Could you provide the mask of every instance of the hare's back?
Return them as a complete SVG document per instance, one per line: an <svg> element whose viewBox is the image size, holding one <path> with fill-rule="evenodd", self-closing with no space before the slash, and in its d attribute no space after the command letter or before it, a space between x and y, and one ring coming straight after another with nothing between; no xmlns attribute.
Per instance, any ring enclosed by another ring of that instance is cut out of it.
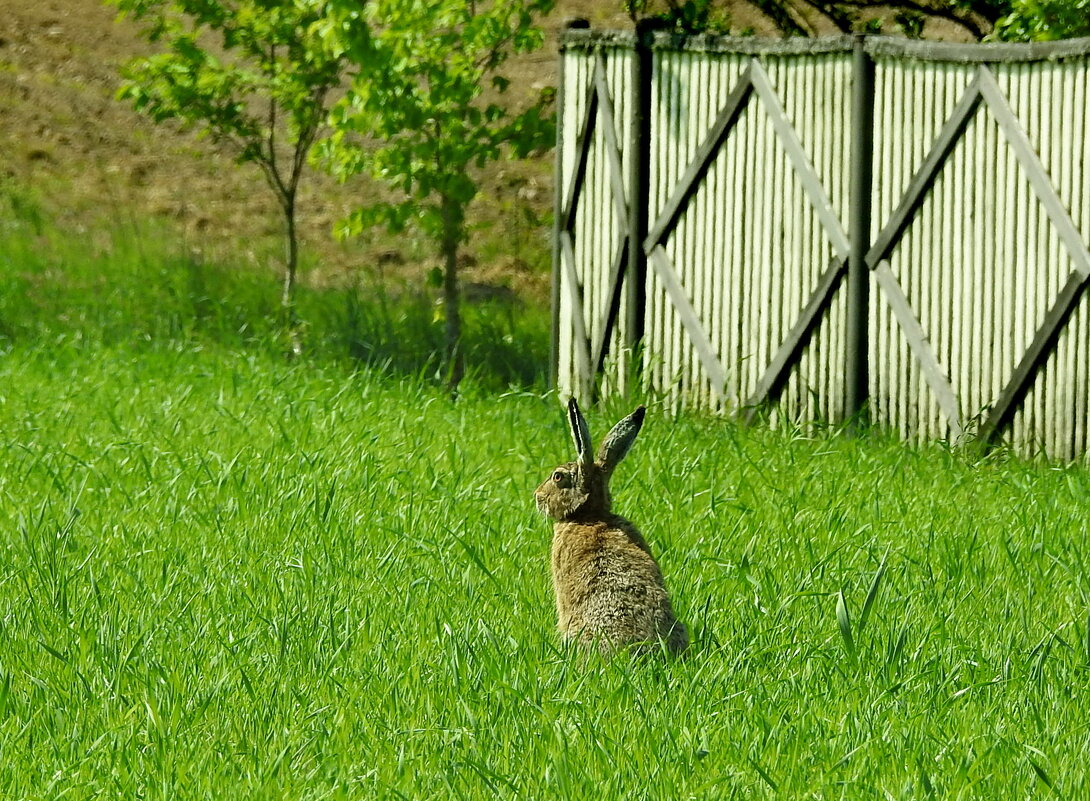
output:
<svg viewBox="0 0 1090 801"><path fill-rule="evenodd" d="M628 527L601 526L589 528L573 528L566 532L558 529L554 560L555 576L560 605L567 613L560 624L567 634L586 640L600 640L620 644L677 638L677 625L659 568L636 529Z"/></svg>
<svg viewBox="0 0 1090 801"><path fill-rule="evenodd" d="M644 594L652 587L662 588L663 582L659 566L651 555L642 537L636 529L622 520L622 525L573 523L561 523L556 526L553 548L553 567L557 581L571 585L572 590L581 593L598 589L627 593Z"/></svg>

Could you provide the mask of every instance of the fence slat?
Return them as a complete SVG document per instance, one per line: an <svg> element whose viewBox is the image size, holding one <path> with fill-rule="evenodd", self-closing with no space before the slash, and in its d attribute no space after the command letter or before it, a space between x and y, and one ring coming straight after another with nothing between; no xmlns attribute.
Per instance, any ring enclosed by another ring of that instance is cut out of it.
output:
<svg viewBox="0 0 1090 801"><path fill-rule="evenodd" d="M1070 276L1024 355L981 429L980 438L986 441L992 441L1008 423L1017 406L1021 402L1032 383L1032 379L1043 366L1054 347L1060 332L1070 317L1090 282L1090 277L1076 270Z"/></svg>
<svg viewBox="0 0 1090 801"><path fill-rule="evenodd" d="M733 128L753 89L750 71L748 67L728 97L714 125L706 138L698 148L694 157L672 193L659 216L651 227L643 248L648 253L666 237L683 211L696 186L717 154L719 147Z"/></svg>
<svg viewBox="0 0 1090 801"><path fill-rule="evenodd" d="M561 261L568 290L575 337L574 344L578 371L585 382L593 375L590 368L591 364L588 349L589 338L587 334L584 313L583 294L575 264L575 257L571 235L568 231L562 231L560 235L561 249Z"/></svg>
<svg viewBox="0 0 1090 801"><path fill-rule="evenodd" d="M734 402L725 393L726 377L723 367L708 338L687 294L681 285L666 253L661 246L656 246L649 255L649 260L673 303L681 322L693 345L715 393L719 399Z"/></svg>
<svg viewBox="0 0 1090 801"><path fill-rule="evenodd" d="M905 195L889 220L876 237L874 243L867 254L866 261L872 268L885 258L911 222L951 152L958 143L981 101L980 82L978 77L967 89L937 138L931 150L910 183Z"/></svg>
<svg viewBox="0 0 1090 801"><path fill-rule="evenodd" d="M585 112L580 131L576 140L577 161L567 188L563 205L563 229L570 230L573 226L580 195L583 188L597 114L597 89L592 81L589 87Z"/></svg>
<svg viewBox="0 0 1090 801"><path fill-rule="evenodd" d="M751 410L760 405L776 401L787 379L787 372L809 342L816 327L829 306L847 269L847 258L839 258L825 272L800 315L762 376L753 392L744 405Z"/></svg>
<svg viewBox="0 0 1090 801"><path fill-rule="evenodd" d="M1059 197L1046 170L1024 130L1012 112L992 73L981 66L979 83L981 91L989 109L995 117L1014 152L1049 219L1066 247L1077 269L1084 276L1090 275L1090 255L1083 237L1075 226L1068 211Z"/></svg>
<svg viewBox="0 0 1090 801"><path fill-rule="evenodd" d="M799 140L794 127L787 118L778 96L762 66L754 59L750 66L750 77L754 89L761 100L762 106L770 118L774 129L791 162L794 169L837 255L847 259L849 247L848 238L833 209L826 192Z"/></svg>
<svg viewBox="0 0 1090 801"><path fill-rule="evenodd" d="M627 236L628 211L619 146L617 140L613 104L609 89L606 83L606 65L600 52L596 59L594 83L605 139L613 201L617 215L622 225L621 236Z"/></svg>
<svg viewBox="0 0 1090 801"><path fill-rule="evenodd" d="M891 270L888 262L883 260L874 270L875 277L902 330L927 382L934 393L949 422L952 442L959 440L964 433L960 419L959 406L948 377L936 359L927 337Z"/></svg>
<svg viewBox="0 0 1090 801"><path fill-rule="evenodd" d="M629 242L628 238L623 238L618 247L611 267L608 284L611 288L609 292L609 300L606 311L601 323L601 336L596 346L592 361L596 372L601 372L604 366L604 360L608 354L610 342L617 319L619 310L627 260Z"/></svg>

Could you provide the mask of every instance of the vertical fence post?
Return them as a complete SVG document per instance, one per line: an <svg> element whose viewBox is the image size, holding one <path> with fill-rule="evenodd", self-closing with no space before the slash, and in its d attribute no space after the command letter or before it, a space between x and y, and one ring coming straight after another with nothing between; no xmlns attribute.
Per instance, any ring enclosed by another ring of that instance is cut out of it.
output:
<svg viewBox="0 0 1090 801"><path fill-rule="evenodd" d="M868 340L869 314L869 272L865 259L870 243L872 176L874 79L874 64L865 48L865 36L856 36L853 49L852 90L852 116L850 176L849 231L850 244L847 287L847 329L845 363L846 393L846 416L856 424L861 424L869 393L869 344Z"/></svg>
<svg viewBox="0 0 1090 801"><path fill-rule="evenodd" d="M552 239L551 310L551 334L548 385L551 390L557 389L559 383L560 343L560 306L562 274L560 236L561 219L563 212L563 199L565 195L564 154L566 50L563 29L560 34L558 79L556 99L556 138L554 162L554 219ZM586 19L568 19L565 24L564 30L590 27Z"/></svg>
<svg viewBox="0 0 1090 801"><path fill-rule="evenodd" d="M548 386L552 391L558 388L559 376L561 264L560 232L562 209L562 198L564 194L563 177L563 145L564 129L565 65L566 57L562 34L559 50L558 84L556 98L556 136L554 160L554 220L552 236L552 261L550 295L551 323Z"/></svg>
<svg viewBox="0 0 1090 801"><path fill-rule="evenodd" d="M642 342L645 330L647 261L643 245L647 235L649 206L649 173L651 142L651 105L652 61L651 39L654 31L653 21L644 19L638 22L636 27L630 90L631 113L628 140L629 191L627 260L626 271L626 302L625 341L628 361L625 370L625 390L629 394L638 388L644 370Z"/></svg>

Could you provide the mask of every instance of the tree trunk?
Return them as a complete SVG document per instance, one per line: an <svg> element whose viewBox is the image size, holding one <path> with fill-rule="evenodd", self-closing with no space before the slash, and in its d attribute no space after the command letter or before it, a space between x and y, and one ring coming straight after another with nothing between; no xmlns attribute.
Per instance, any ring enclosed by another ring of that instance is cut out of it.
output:
<svg viewBox="0 0 1090 801"><path fill-rule="evenodd" d="M284 203L284 209L286 228L286 256L282 300L282 310L289 343L289 357L298 357L303 352L295 306L295 295L298 260L298 242L295 215L295 197L289 196Z"/></svg>
<svg viewBox="0 0 1090 801"><path fill-rule="evenodd" d="M448 375L448 388L452 395L456 393L464 374L464 360L461 348L461 330L460 297L457 270L457 257L462 225L462 211L459 205L451 199L444 197L442 205L443 225L443 232L441 244L442 257L444 261L443 294L445 325L445 353Z"/></svg>

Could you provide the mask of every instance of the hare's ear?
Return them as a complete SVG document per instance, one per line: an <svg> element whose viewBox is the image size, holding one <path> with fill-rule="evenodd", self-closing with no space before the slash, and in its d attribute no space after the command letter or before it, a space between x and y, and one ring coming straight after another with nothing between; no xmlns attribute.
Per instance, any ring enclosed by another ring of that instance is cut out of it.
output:
<svg viewBox="0 0 1090 801"><path fill-rule="evenodd" d="M589 428L582 414L574 397L568 401L568 418L579 464L589 464L592 460L592 445Z"/></svg>
<svg viewBox="0 0 1090 801"><path fill-rule="evenodd" d="M644 406L640 406L632 413L617 423L603 441L599 449L597 462L600 467L609 474L616 466L627 454L641 429L644 419L646 410Z"/></svg>

